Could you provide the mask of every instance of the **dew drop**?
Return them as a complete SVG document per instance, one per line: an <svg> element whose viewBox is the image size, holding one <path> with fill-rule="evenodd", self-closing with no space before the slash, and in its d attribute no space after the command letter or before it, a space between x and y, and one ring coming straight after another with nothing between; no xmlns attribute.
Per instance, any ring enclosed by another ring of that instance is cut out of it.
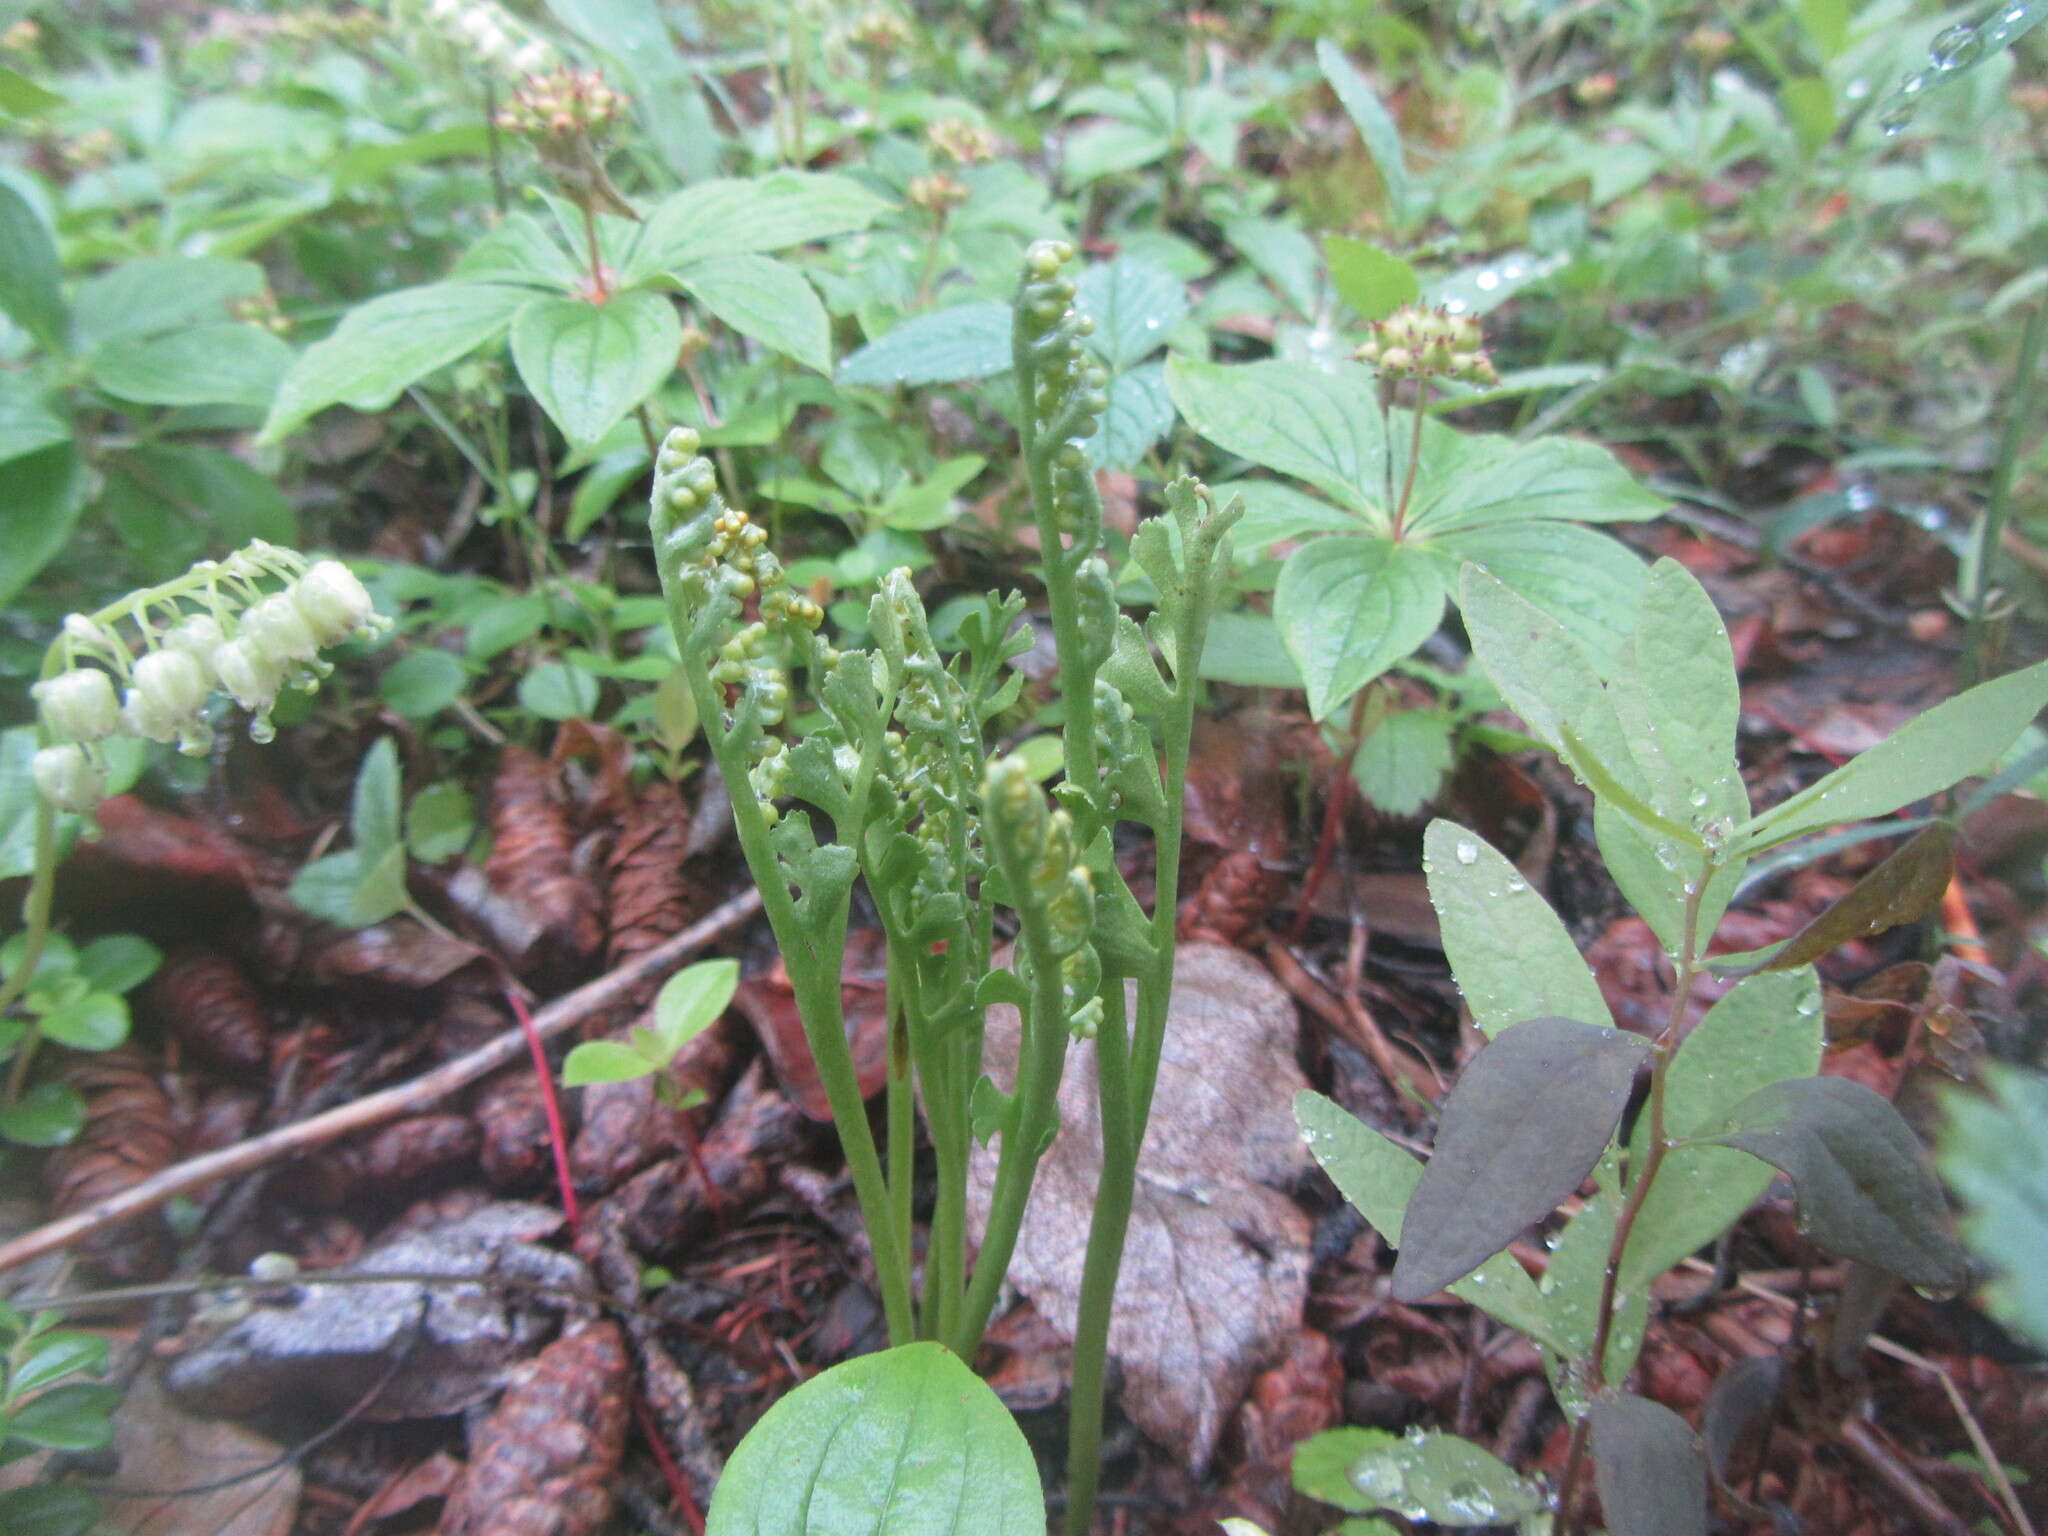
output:
<svg viewBox="0 0 2048 1536"><path fill-rule="evenodd" d="M1441 307L1448 314L1461 314L1467 311L1469 305L1461 298L1453 296L1445 299Z"/></svg>
<svg viewBox="0 0 2048 1536"><path fill-rule="evenodd" d="M1479 850L1476 842L1469 839L1460 839L1455 846L1455 855L1460 865L1471 866L1477 862Z"/></svg>
<svg viewBox="0 0 2048 1536"><path fill-rule="evenodd" d="M1696 809L1703 809L1709 804L1709 795L1703 787L1694 787L1688 795L1688 802Z"/></svg>
<svg viewBox="0 0 2048 1536"><path fill-rule="evenodd" d="M1975 25L1960 24L1946 29L1935 38L1930 49L1929 62L1936 71L1952 72L1967 68L1983 56L1984 40Z"/></svg>
<svg viewBox="0 0 2048 1536"><path fill-rule="evenodd" d="M1527 882L1518 876L1510 876L1506 883L1507 890L1511 893L1521 893L1528 889Z"/></svg>
<svg viewBox="0 0 2048 1536"><path fill-rule="evenodd" d="M1497 289L1501 284L1501 274L1491 269L1480 271L1473 279L1474 285L1483 291L1491 291Z"/></svg>

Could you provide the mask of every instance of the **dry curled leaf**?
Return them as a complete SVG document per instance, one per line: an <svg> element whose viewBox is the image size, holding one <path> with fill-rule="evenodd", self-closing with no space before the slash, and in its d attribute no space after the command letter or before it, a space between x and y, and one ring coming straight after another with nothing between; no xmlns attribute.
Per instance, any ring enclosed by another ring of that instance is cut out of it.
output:
<svg viewBox="0 0 2048 1536"><path fill-rule="evenodd" d="M67 1073L67 1081L86 1103L86 1123L76 1140L50 1155L43 1172L55 1216L79 1213L172 1165L182 1153L182 1136L170 1101L150 1069L131 1051L119 1050L79 1061ZM108 1278L129 1282L158 1278L167 1271L174 1252L170 1233L160 1214L153 1212L90 1236L80 1249Z"/></svg>
<svg viewBox="0 0 2048 1536"><path fill-rule="evenodd" d="M468 1470L444 1510L438 1536L599 1536L611 1518L628 1420L628 1371L622 1335L615 1324L598 1321L571 1332L516 1369L501 1401L474 1433Z"/></svg>
<svg viewBox="0 0 2048 1536"><path fill-rule="evenodd" d="M261 993L234 957L210 946L193 946L173 951L148 983L143 1000L146 1010L198 1057L211 1066L233 1072L257 1072L268 1064L270 1048L269 1016Z"/></svg>
<svg viewBox="0 0 2048 1536"><path fill-rule="evenodd" d="M755 1028L780 1083L809 1118L822 1124L832 1121L831 1107L812 1057L786 966L779 960L770 968L741 982L733 1003ZM886 944L880 928L861 928L849 932L841 976L842 1010L861 1095L866 1098L880 1091L886 1079Z"/></svg>
<svg viewBox="0 0 2048 1536"><path fill-rule="evenodd" d="M524 953L508 957L521 974L563 973L575 970L596 953L602 940L597 894L574 866L575 836L568 812L556 794L553 771L546 762L526 749L511 747L504 753L495 782L490 818L494 844L485 869L492 886L526 910L540 926L534 942Z"/></svg>
<svg viewBox="0 0 2048 1536"><path fill-rule="evenodd" d="M1309 1268L1310 1222L1283 1190L1309 1166L1289 1106L1305 1080L1295 1062L1297 1020L1289 997L1263 968L1237 950L1194 944L1181 950L1152 1118L1142 1152L1119 1293L1143 1302L1117 1308L1109 1346L1124 1369L1124 1409L1157 1441L1176 1450L1199 1475L1254 1373L1276 1356L1300 1328ZM1070 1337L1075 1329L1086 1239L1101 1159L1092 1043L1071 1047L1059 1093L1062 1130L1039 1168L1011 1276L1049 1321ZM1012 1008L991 1009L984 1060L1006 1092L1013 1080L1019 1022ZM977 1148L970 1173L970 1203L977 1230L985 1223L996 1161L994 1148Z"/></svg>

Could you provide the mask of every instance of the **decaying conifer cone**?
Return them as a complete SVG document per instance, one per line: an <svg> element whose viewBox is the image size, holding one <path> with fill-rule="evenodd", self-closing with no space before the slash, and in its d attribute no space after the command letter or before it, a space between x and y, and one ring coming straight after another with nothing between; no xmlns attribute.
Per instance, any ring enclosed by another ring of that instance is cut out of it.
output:
<svg viewBox="0 0 2048 1536"><path fill-rule="evenodd" d="M146 1009L206 1064L234 1073L263 1072L270 1060L269 1017L261 993L234 957L211 947L195 946L173 951L149 982L143 998Z"/></svg>
<svg viewBox="0 0 2048 1536"><path fill-rule="evenodd" d="M681 867L688 853L692 819L674 785L659 782L633 801L625 813L606 863L607 889L607 965L612 969L652 948L681 931L696 914Z"/></svg>
<svg viewBox="0 0 2048 1536"><path fill-rule="evenodd" d="M517 1370L498 1405L472 1436L472 1451L466 1472L444 1509L438 1536L597 1536L610 1521L628 1421L628 1364L621 1332L613 1323L598 1321L565 1335Z"/></svg>
<svg viewBox="0 0 2048 1536"><path fill-rule="evenodd" d="M536 926L535 937L524 953L508 957L521 974L572 974L596 953L603 939L598 894L574 866L574 833L567 811L555 793L553 772L545 761L524 748L510 747L500 761L490 816L495 844L484 868L492 885L522 906Z"/></svg>
<svg viewBox="0 0 2048 1536"><path fill-rule="evenodd" d="M56 1217L78 1213L165 1169L180 1157L182 1138L170 1100L142 1059L125 1049L82 1060L67 1073L67 1080L86 1102L86 1124L75 1141L51 1154L42 1171ZM153 1280L168 1272L175 1251L170 1231L159 1214L151 1213L88 1237L80 1250L107 1278L126 1283Z"/></svg>
<svg viewBox="0 0 2048 1536"><path fill-rule="evenodd" d="M1268 869L1260 853L1240 847L1225 854L1204 874L1196 892L1181 903L1177 919L1180 941L1239 945L1263 926L1268 912L1285 885L1278 872Z"/></svg>

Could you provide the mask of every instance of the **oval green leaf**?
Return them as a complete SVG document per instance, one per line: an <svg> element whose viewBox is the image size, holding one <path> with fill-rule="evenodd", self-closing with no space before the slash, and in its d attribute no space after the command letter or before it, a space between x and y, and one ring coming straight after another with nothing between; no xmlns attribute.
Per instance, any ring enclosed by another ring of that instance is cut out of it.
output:
<svg viewBox="0 0 2048 1536"><path fill-rule="evenodd" d="M716 1491L708 1519L708 1536L986 1536L1044 1536L1045 1514L1035 1461L1021 1432L994 1392L942 1345L915 1343L846 1362L806 1382L775 1405L737 1448Z"/></svg>

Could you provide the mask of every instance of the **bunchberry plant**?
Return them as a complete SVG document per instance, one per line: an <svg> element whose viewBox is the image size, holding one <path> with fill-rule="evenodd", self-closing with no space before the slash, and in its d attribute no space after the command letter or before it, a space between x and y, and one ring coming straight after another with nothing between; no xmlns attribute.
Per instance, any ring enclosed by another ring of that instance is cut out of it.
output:
<svg viewBox="0 0 2048 1536"><path fill-rule="evenodd" d="M1654 1040L1615 1029L1595 980L1555 914L1506 857L1467 829L1439 820L1426 832L1424 865L1452 969L1486 1043L1442 1103L1433 1154L1425 1165L1318 1094L1302 1094L1296 1114L1317 1160L1397 1253L1392 1293L1413 1302L1445 1289L1536 1341L1573 1430L1554 1528L1575 1532L1587 1456L1613 1536L1706 1531L1707 1468L1694 1433L1674 1412L1628 1390L1655 1278L1732 1225L1780 1172L1793 1182L1803 1229L1821 1246L1892 1282L1954 1292L1969 1276L1924 1151L1887 1099L1845 1078L1819 1076L1823 1018L1814 960L1838 945L1920 917L1937 905L1953 869L1954 830L1935 819L1792 939L1746 955L1711 955L1710 944L1745 867L1759 854L1807 834L1891 813L1993 763L2048 700L2048 662L1967 690L1782 804L1753 812L1734 754L1740 702L1731 647L1710 598L1684 568L1666 559L1648 573L1633 629L1606 678L1562 624L1476 566L1465 570L1460 601L1477 657L1511 706L1592 791L1599 848L1617 884L1663 941L1673 970L1668 1021ZM1382 1510L1453 1526L1548 1520L1552 1501L1480 1449L1448 1435L1344 1429L1306 1443L1295 1461L1302 1490L1362 1514ZM1557 1235L1540 1285L1504 1249L1590 1180L1593 1191ZM1711 971L1736 983L1685 1032L1696 989ZM1646 1102L1628 1125L1623 1118L1639 1073L1648 1077Z"/></svg>
<svg viewBox="0 0 2048 1536"><path fill-rule="evenodd" d="M1652 517L1664 506L1599 445L1562 436L1517 439L1454 429L1439 414L1498 380L1475 315L1409 305L1378 322L1352 362L1323 367L1278 358L1234 367L1175 356L1165 374L1175 404L1195 431L1225 451L1308 485L1313 496L1274 480L1234 483L1248 508L1238 544L1248 556L1291 542L1273 589L1273 618L1318 719L1329 717L1438 630L1464 561L1478 564L1567 626L1603 670L1611 663L1641 589L1643 565L1623 544L1580 524Z"/></svg>
<svg viewBox="0 0 2048 1536"><path fill-rule="evenodd" d="M32 1121L47 1142L75 1135L80 1111L61 1084L26 1091L29 1068L44 1037L83 1049L108 1049L126 1035L126 1012L117 995L145 977L155 958L102 950L105 939L74 954L63 944L52 961L51 909L56 869L66 844L101 801L138 771L141 744L154 741L199 756L211 747L222 694L248 714L252 739L272 740L271 711L287 686L311 692L332 668L321 652L388 627L355 574L337 560L310 561L294 550L258 541L221 561L204 560L176 579L136 591L89 615L71 614L48 649L32 691L39 717L33 732L7 733L11 768L26 751L26 775L35 791L30 882L23 908L23 926L0 963L0 1022L21 1002L28 1018L3 1024L13 1059L0 1112L20 1121L29 1093L40 1094ZM69 967L83 991L56 973Z"/></svg>
<svg viewBox="0 0 2048 1536"><path fill-rule="evenodd" d="M1105 373L1082 343L1090 323L1073 308L1072 247L1043 241L1029 249L1012 321L1020 444L1058 662L1065 774L1050 800L1022 758L990 754L986 726L1017 697L1023 678L1004 664L1031 646L1021 596L990 597L961 624L958 654L942 654L907 570L885 575L867 610L868 647L841 649L823 636L820 606L792 587L761 526L726 501L692 431L672 430L657 459L651 524L657 563L704 735L729 787L739 839L791 976L803 1025L847 1153L901 1372L940 1371L923 1339L970 1359L996 1302L1039 1161L1059 1129L1056 1093L1070 1039L1096 1040L1104 1156L1084 1279L1070 1442L1070 1529L1084 1531L1092 1505L1108 1323L1143 1133L1157 1080L1172 972L1183 785L1196 696L1195 675L1235 516L1186 478L1166 487L1168 514L1138 528L1130 552L1159 595L1146 627L1121 611L1102 547L1103 516L1085 447L1106 408ZM714 1529L784 1528L775 1512L805 1489L856 1508L893 1464L841 1459L845 1446L798 1478L803 1438L858 1412L867 1396L836 1370L792 1396L736 1455L713 1510ZM859 1090L841 1013L840 982L850 901L863 881L886 934L890 989L885 1148L877 1146ZM916 1118L921 1106L938 1178L921 1296L913 1293L911 1240ZM1018 1008L1024 1022L1011 1095L981 1071L985 1011L998 1003ZM1146 914L1113 858L1112 831L1133 822L1154 834L1158 899ZM1001 1139L987 1223L974 1263L967 1262L967 1166L974 1137ZM1034 1496L1029 1516L958 1529L1030 1529L1040 1518ZM1008 962L998 965L998 913L1017 935ZM1011 1426L995 1456L1027 1454Z"/></svg>

